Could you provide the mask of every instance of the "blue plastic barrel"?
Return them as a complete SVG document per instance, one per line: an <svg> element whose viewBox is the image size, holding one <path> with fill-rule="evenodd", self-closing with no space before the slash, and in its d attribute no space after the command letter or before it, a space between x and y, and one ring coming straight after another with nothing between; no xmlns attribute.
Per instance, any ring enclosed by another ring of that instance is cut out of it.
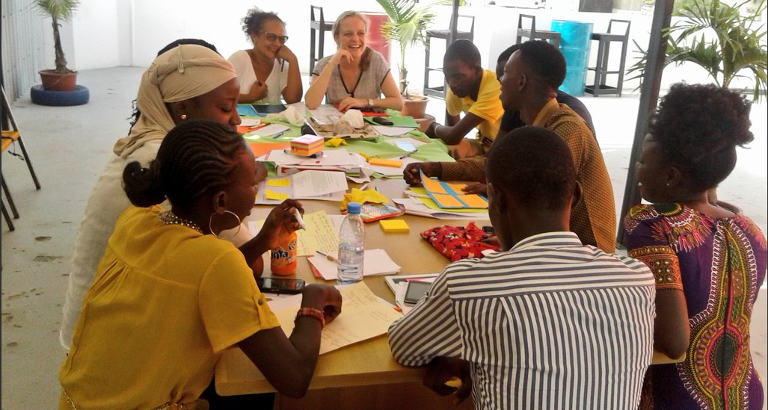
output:
<svg viewBox="0 0 768 410"><path fill-rule="evenodd" d="M564 55L566 62L566 78L559 89L572 95L579 96L584 94L590 46L593 27L593 23L559 20L553 20L551 24L551 30L561 33L560 50Z"/></svg>

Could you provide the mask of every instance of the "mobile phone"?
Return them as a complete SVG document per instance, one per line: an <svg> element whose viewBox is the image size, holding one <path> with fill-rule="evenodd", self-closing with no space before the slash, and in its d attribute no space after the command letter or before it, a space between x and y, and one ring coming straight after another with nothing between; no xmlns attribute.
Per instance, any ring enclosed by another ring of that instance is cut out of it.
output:
<svg viewBox="0 0 768 410"><path fill-rule="evenodd" d="M381 125L390 126L394 124L392 121L386 118L380 117L375 117L371 120L374 122Z"/></svg>
<svg viewBox="0 0 768 410"><path fill-rule="evenodd" d="M257 279L257 285L261 292L267 293L286 294L296 294L301 293L305 285L305 281L301 279L275 278L266 277Z"/></svg>
<svg viewBox="0 0 768 410"><path fill-rule="evenodd" d="M404 303L412 305L417 303L420 299L424 297L426 293L429 289L433 283L429 282L412 280L409 281L406 289L406 293L404 297Z"/></svg>

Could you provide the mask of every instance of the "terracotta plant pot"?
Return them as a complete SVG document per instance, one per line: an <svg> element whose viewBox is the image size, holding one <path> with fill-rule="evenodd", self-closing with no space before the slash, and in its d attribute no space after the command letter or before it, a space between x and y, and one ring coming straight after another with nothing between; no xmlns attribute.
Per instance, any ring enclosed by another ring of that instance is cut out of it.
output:
<svg viewBox="0 0 768 410"><path fill-rule="evenodd" d="M426 108L428 102L428 98L423 96L410 96L409 98L404 100L404 105L401 111L401 115L406 116L410 116L416 119L424 117Z"/></svg>
<svg viewBox="0 0 768 410"><path fill-rule="evenodd" d="M50 70L43 70L39 71L42 81L43 89L53 91L71 91L75 90L77 73L75 72L62 74L49 69Z"/></svg>

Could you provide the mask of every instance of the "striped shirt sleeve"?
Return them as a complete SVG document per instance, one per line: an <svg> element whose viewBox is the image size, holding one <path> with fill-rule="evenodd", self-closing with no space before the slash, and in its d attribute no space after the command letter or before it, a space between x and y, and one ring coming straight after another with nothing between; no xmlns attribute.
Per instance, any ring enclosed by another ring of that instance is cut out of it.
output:
<svg viewBox="0 0 768 410"><path fill-rule="evenodd" d="M453 264L437 277L424 298L406 315L391 325L388 332L390 347L396 362L409 366L419 366L427 364L438 356L454 357L461 358L462 350L459 329L448 292L446 273L452 268L459 264Z"/></svg>

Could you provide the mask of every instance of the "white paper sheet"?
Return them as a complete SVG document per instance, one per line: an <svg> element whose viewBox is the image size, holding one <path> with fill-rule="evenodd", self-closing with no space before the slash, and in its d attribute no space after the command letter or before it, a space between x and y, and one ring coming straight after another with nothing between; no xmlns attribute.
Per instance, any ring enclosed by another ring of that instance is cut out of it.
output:
<svg viewBox="0 0 768 410"><path fill-rule="evenodd" d="M378 132L382 135L387 136L400 136L405 134L415 129L415 127L403 127L389 126L373 125L372 127Z"/></svg>
<svg viewBox="0 0 768 410"><path fill-rule="evenodd" d="M395 263L383 249L369 249L364 251L364 265L363 276L368 276L394 274L400 271L401 267ZM308 261L313 265L325 280L333 280L337 279L338 264L321 255L308 257ZM337 255L331 255L336 257Z"/></svg>
<svg viewBox="0 0 768 410"><path fill-rule="evenodd" d="M293 188L293 194L297 197L319 196L347 190L348 186L345 174L341 172L323 171L302 171L291 176Z"/></svg>
<svg viewBox="0 0 768 410"><path fill-rule="evenodd" d="M271 124L261 128L254 131L253 134L260 136L271 137L275 135L286 131L290 129L290 127L280 124Z"/></svg>

